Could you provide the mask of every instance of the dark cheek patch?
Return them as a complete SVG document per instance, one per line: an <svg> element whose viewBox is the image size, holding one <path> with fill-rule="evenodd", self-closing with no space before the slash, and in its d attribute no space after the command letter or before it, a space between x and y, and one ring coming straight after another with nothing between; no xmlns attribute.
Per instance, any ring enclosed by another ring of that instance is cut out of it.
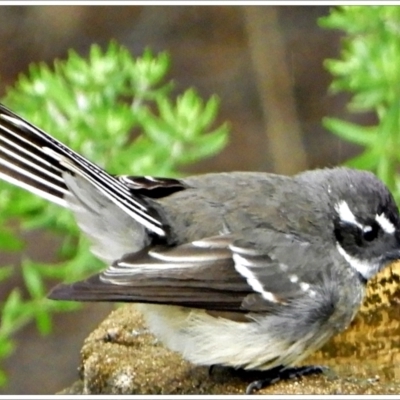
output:
<svg viewBox="0 0 400 400"><path fill-rule="evenodd" d="M341 245L344 249L352 254L356 251L355 247L359 247L362 246L362 238L360 229L356 226L348 223L344 223L340 221L334 230L335 238Z"/></svg>

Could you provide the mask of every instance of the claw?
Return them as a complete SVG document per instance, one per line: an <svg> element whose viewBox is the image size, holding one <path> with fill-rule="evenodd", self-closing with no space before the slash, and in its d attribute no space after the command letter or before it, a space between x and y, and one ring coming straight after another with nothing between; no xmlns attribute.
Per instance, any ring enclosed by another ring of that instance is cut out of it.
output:
<svg viewBox="0 0 400 400"><path fill-rule="evenodd" d="M209 366L208 371L208 375L211 376L212 376L214 370L216 366L217 365L213 364Z"/></svg>
<svg viewBox="0 0 400 400"><path fill-rule="evenodd" d="M264 379L256 380L249 384L246 389L246 394L251 394L255 391L261 390L261 389L276 383L281 380L287 380L297 378L304 376L322 373L329 368L322 366L314 366L312 365L310 366L295 367L291 368L277 367L270 370L266 371L266 376Z"/></svg>

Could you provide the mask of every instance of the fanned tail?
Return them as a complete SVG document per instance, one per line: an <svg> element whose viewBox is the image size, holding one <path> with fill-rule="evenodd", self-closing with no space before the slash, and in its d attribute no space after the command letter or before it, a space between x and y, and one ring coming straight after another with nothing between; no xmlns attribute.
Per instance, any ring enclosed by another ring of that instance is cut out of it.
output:
<svg viewBox="0 0 400 400"><path fill-rule="evenodd" d="M5 107L0 104L0 178L64 207L69 207L65 197L69 190L64 178L64 174L79 175L92 184L99 192L107 197L138 222L159 236L166 236L166 232L159 214L146 199L139 195L134 195L132 190L121 180L112 176L99 167L78 154L40 129L29 123Z"/></svg>

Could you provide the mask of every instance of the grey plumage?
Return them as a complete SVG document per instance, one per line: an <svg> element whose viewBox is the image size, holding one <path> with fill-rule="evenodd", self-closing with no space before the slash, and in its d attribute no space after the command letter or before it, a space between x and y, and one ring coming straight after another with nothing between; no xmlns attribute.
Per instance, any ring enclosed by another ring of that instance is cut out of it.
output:
<svg viewBox="0 0 400 400"><path fill-rule="evenodd" d="M216 363L238 367L265 369L297 363L350 323L362 301L365 282L391 261L400 257L399 220L398 209L388 189L372 173L341 168L310 171L291 177L255 172L237 172L200 175L179 180L147 177L111 176L0 105L0 177L70 209L74 214L81 229L93 242L93 252L110 265L101 273L82 282L55 287L50 298L89 301L117 301L140 302L150 327L167 345L195 363L208 365Z"/></svg>

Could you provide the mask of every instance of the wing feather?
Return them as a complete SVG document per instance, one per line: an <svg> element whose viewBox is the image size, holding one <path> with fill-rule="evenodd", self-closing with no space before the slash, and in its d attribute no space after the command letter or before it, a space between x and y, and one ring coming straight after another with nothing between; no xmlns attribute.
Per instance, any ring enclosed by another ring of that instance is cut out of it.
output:
<svg viewBox="0 0 400 400"><path fill-rule="evenodd" d="M229 234L206 238L170 248L164 246L150 247L135 253L127 254L116 261L100 274L85 281L56 287L51 294L51 298L139 302L170 304L192 307L239 312L265 312L279 306L283 307L298 296L313 296L316 280L320 279L317 273L308 274L304 263L312 260L306 255L313 250L309 243L297 239L289 235L263 231L252 233L263 234L263 240L270 239L270 243L262 243Z"/></svg>

